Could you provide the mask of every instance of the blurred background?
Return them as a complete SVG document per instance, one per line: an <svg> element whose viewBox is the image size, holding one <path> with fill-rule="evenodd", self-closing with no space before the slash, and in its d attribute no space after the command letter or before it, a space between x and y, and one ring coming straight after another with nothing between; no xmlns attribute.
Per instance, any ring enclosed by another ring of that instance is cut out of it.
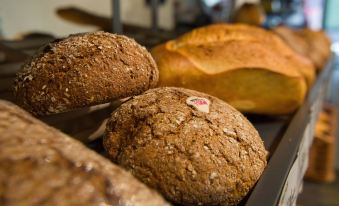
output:
<svg viewBox="0 0 339 206"><path fill-rule="evenodd" d="M75 1L63 0L55 1L33 0L22 1L16 0L0 0L0 38L7 40L16 40L21 39L30 34L42 34L54 37L63 37L73 33L85 32L99 30L108 30L113 31L113 24L114 11L116 11L116 21L122 23L125 29L124 33L131 36L135 35L137 40L140 38L140 31L145 33L146 29L153 29L153 33L164 34L157 37L172 38L181 33L189 30L195 27L201 26L215 22L231 22L238 19L246 21L246 16L252 20L261 17L260 24L265 27L269 28L281 25L285 25L296 28L308 27L316 30L325 29L333 40L333 49L338 51L339 31L339 18L336 18L336 11L339 6L339 2L335 0L179 0L126 0L122 1L106 0L95 1L87 0L79 0ZM114 8L114 2L117 2L115 6L119 8ZM117 30L118 26L115 32L123 32ZM139 32L134 31L139 28Z"/></svg>
<svg viewBox="0 0 339 206"><path fill-rule="evenodd" d="M175 37L193 28L216 22L229 22L238 21L252 24L256 21L262 27L271 28L280 25L285 25L295 28L308 27L315 30L324 29L331 38L333 43L332 47L334 51L339 51L339 18L336 18L336 11L339 6L339 2L335 0L179 0L126 0L122 1L108 0L93 1L89 0L79 0L75 1L63 0L55 1L33 0L22 1L16 0L0 0L0 39L7 40L21 40L25 38L31 38L35 36L57 38L66 36L73 33L85 32L99 30L104 30L118 33L122 32L127 35L133 37L138 41L146 46L151 46ZM114 30L113 25L116 25Z"/></svg>
<svg viewBox="0 0 339 206"><path fill-rule="evenodd" d="M339 29L339 21L335 13L339 5L339 2L335 0L183 0L179 1L173 0L161 0L156 3L158 19L157 23L160 28L168 30L181 29L185 26L189 27L200 26L208 23L221 21L228 22L232 21L232 16L236 10L246 3L251 3L260 5L267 16L264 25L268 27L284 24L294 27L302 27L307 26L313 29L325 29L332 32ZM89 0L79 0L75 1L63 0L55 1L33 0L22 1L18 0L1 0L0 5L0 34L2 38L11 39L17 38L21 35L31 31L46 33L58 37L77 32L93 31L98 29L99 22L95 22L95 19L75 23L70 20L65 19L66 15L75 17L80 15L80 11L98 17L111 18L113 11L113 5L112 1L108 0L93 1ZM121 21L127 24L139 26L147 28L152 26L152 0L124 0L119 3L120 11ZM73 7L74 11L69 10L62 15L58 12L59 10Z"/></svg>

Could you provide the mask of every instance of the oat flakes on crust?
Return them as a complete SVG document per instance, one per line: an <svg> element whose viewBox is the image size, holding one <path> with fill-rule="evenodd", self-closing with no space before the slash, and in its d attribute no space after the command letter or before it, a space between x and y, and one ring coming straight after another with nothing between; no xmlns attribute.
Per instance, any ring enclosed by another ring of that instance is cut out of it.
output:
<svg viewBox="0 0 339 206"><path fill-rule="evenodd" d="M124 36L103 32L88 33L72 35L64 39L57 40L45 46L36 54L24 64L22 69L17 75L14 87L14 91L18 104L35 115L40 115L63 112L82 107L105 103L117 99L139 94L155 86L158 80L158 71L155 63L148 51L133 40Z"/></svg>

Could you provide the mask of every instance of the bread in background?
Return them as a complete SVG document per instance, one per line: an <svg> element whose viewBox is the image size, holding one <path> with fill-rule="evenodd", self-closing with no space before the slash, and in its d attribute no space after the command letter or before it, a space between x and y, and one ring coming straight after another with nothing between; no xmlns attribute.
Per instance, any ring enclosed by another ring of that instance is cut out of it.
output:
<svg viewBox="0 0 339 206"><path fill-rule="evenodd" d="M330 40L327 36L325 32L321 31L314 31L308 28L297 30L293 29L286 26L279 26L272 29L277 34L295 51L311 60L316 68L319 70L323 69L331 55L330 46Z"/></svg>
<svg viewBox="0 0 339 206"><path fill-rule="evenodd" d="M160 75L158 86L173 86L193 89L213 95L227 102L242 112L273 115L293 113L302 103L307 90L313 83L315 76L315 69L309 60L293 51L277 36L271 32L257 27L238 24L215 24L196 29L183 35L177 39L167 42L154 48L152 54L158 66Z"/></svg>
<svg viewBox="0 0 339 206"><path fill-rule="evenodd" d="M278 26L272 29L273 33L274 32L284 40L287 44L289 46L295 51L300 54L308 58L310 58L308 56L309 46L306 40L294 30L293 29L286 26Z"/></svg>
<svg viewBox="0 0 339 206"><path fill-rule="evenodd" d="M234 15L233 20L236 23L242 23L246 24L259 26L263 24L265 22L266 16L264 12L264 11L260 5L261 4L248 3L244 3L241 7L236 10Z"/></svg>
<svg viewBox="0 0 339 206"><path fill-rule="evenodd" d="M319 70L321 70L325 65L329 59L331 55L331 50L330 45L331 47L331 42L329 38L324 31L314 31L310 29L306 28L305 28L297 32L307 41L307 42L309 46L309 50L308 52L310 56L310 59L312 59Z"/></svg>

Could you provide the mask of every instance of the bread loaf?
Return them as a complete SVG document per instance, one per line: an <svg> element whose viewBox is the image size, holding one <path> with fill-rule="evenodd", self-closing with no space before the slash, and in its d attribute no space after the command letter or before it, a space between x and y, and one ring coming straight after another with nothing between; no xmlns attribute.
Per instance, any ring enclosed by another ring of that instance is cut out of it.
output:
<svg viewBox="0 0 339 206"><path fill-rule="evenodd" d="M158 46L153 49L152 53L157 63L160 73L159 86L173 86L184 87L204 92L218 97L227 102L242 112L265 114L286 114L292 112L302 104L307 90L307 86L310 87L315 78L315 70L310 61L303 57L297 54L284 43L279 37L268 31L255 27L243 25L237 25L217 24L193 30L177 39Z"/></svg>
<svg viewBox="0 0 339 206"><path fill-rule="evenodd" d="M279 35L290 47L300 54L310 59L317 69L319 70L323 69L331 54L330 49L330 41L324 32L320 31L313 31L309 29L294 30L285 26L280 26L273 29L273 31Z"/></svg>
<svg viewBox="0 0 339 206"><path fill-rule="evenodd" d="M238 23L242 23L246 24L259 26L263 24L265 22L266 18L265 12L264 11L260 4L250 3L245 3L241 5L241 7L236 10L233 18L234 22Z"/></svg>
<svg viewBox="0 0 339 206"><path fill-rule="evenodd" d="M309 51L309 47L307 41L293 29L285 26L279 26L274 28L273 27L273 32L274 32L284 40L287 44L289 46L295 51L300 54L308 58L310 57L308 55ZM314 63L312 60L311 61Z"/></svg>
<svg viewBox="0 0 339 206"><path fill-rule="evenodd" d="M118 206L129 205L150 206L169 205L155 192L149 189L144 185L138 181L127 172L95 153L86 148L80 143L70 138L58 131L33 118L23 110L7 102L0 101L0 205L4 206L9 205L60 205L64 206L71 205L80 205L84 206L89 205L114 205Z"/></svg>
<svg viewBox="0 0 339 206"><path fill-rule="evenodd" d="M319 70L320 70L324 67L331 55L331 50L330 45L331 47L331 42L329 38L327 36L325 32L321 31L315 31L306 28L299 31L300 35L306 40L309 46L309 50L308 52L310 59L312 59Z"/></svg>
<svg viewBox="0 0 339 206"><path fill-rule="evenodd" d="M104 138L104 146L112 160L124 167L143 182L162 193L167 199L180 205L235 205L244 197L257 181L266 165L266 151L257 131L243 115L221 100L206 94L182 88L158 88L150 90L139 96L134 97L120 106L112 115L108 122Z"/></svg>
<svg viewBox="0 0 339 206"><path fill-rule="evenodd" d="M22 69L17 75L15 82L15 94L18 104L35 115L40 115L63 112L82 107L105 103L109 102L113 100L138 94L156 85L158 78L158 71L155 63L151 56L146 49L137 44L135 41L124 36L101 32L72 35L65 39L55 41L40 49L40 51L23 65Z"/></svg>

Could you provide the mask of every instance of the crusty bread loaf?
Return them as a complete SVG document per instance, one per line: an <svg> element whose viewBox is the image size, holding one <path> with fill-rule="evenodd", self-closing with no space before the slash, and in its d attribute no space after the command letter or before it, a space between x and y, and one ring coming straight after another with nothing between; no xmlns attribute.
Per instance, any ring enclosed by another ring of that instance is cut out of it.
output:
<svg viewBox="0 0 339 206"><path fill-rule="evenodd" d="M307 41L294 30L293 29L286 26L278 26L272 29L273 33L274 32L284 40L287 44L289 46L295 51L300 54L308 58L309 48Z"/></svg>
<svg viewBox="0 0 339 206"><path fill-rule="evenodd" d="M305 79L309 86L312 84L315 78L315 69L310 61L306 58L296 53L288 46L278 36L271 32L258 27L241 24L215 24L212 25L196 29L183 35L174 41L174 48L180 50L177 52L181 53L180 49L183 47L190 46L205 47L201 50L206 50L210 47L227 45L230 42L242 42L250 44L253 43L257 43L262 44L263 48L267 49L271 52L287 61L289 68L264 68L272 71L280 70L286 75L291 72L294 73L290 70L297 70ZM230 66L233 70L234 66L232 61ZM229 53L225 53L226 57L230 58ZM240 56L236 56L237 58L246 59ZM243 49L243 46L239 46L239 50ZM231 69L226 67L225 70ZM208 54L207 57L211 58ZM222 57L216 57L220 59Z"/></svg>
<svg viewBox="0 0 339 206"><path fill-rule="evenodd" d="M310 86L314 80L315 74L315 70L311 62L307 59L297 54L284 43L279 37L268 31L251 26L241 25L216 24L194 30L182 36L176 40L170 41L153 49L152 53L158 65L160 75L159 86L173 86L184 87L204 92L216 96L229 103L240 111L253 113L268 114L286 114L292 112L302 104L307 90L307 85Z"/></svg>
<svg viewBox="0 0 339 206"><path fill-rule="evenodd" d="M233 17L234 22L239 23L247 24L252 25L260 26L261 25L265 22L266 16L264 11L260 4L252 3L243 3L241 7L237 9L234 15L234 19Z"/></svg>
<svg viewBox="0 0 339 206"><path fill-rule="evenodd" d="M239 202L254 185L260 176L266 164L266 151L257 131L243 115L223 101L206 94L182 88L158 88L147 91L142 95L134 97L120 106L112 115L108 122L104 138L104 146L112 160L129 170L138 178L145 183L161 192L167 199L181 205L233 205Z"/></svg>
<svg viewBox="0 0 339 206"><path fill-rule="evenodd" d="M323 69L324 67L331 55L331 50L330 45L331 47L331 42L329 38L327 36L325 32L321 31L315 31L306 28L299 31L298 31L301 36L306 40L309 46L309 50L308 52L310 59L312 59L319 70Z"/></svg>
<svg viewBox="0 0 339 206"><path fill-rule="evenodd" d="M40 49L38 53L25 63L22 70L17 75L15 83L15 95L19 104L27 110L36 115L40 115L63 112L77 108L109 102L115 99L126 97L138 94L156 85L158 78L158 71L155 63L151 56L146 49L142 47L134 41L124 36L101 32L94 32L84 34L72 35L65 39L55 41Z"/></svg>
<svg viewBox="0 0 339 206"><path fill-rule="evenodd" d="M73 205L91 206L96 205L111 205L120 206L129 205L150 206L169 205L155 192L149 189L144 185L135 179L132 175L95 153L86 148L80 143L35 119L18 107L0 100L0 205L4 206L9 205L60 205L64 206Z"/></svg>
<svg viewBox="0 0 339 206"><path fill-rule="evenodd" d="M309 29L294 30L285 26L278 26L272 30L279 35L290 47L300 54L310 59L316 67L319 70L323 69L331 54L330 49L330 41L324 32L320 31L313 31Z"/></svg>

